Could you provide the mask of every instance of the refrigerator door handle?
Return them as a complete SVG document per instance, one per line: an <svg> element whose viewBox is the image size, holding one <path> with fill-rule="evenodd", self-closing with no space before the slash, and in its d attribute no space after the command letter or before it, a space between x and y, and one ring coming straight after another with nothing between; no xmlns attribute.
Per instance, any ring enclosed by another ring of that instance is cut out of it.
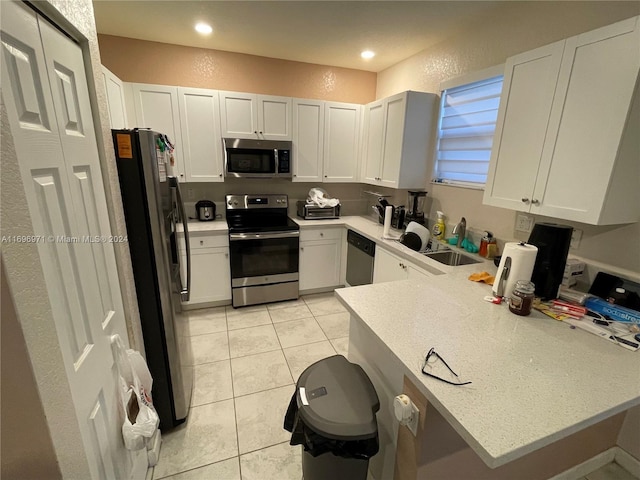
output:
<svg viewBox="0 0 640 480"><path fill-rule="evenodd" d="M186 283L186 288L182 283L181 277L178 272L179 283L180 289L179 293L182 301L189 301L191 288L191 261L190 248L189 235L187 221L187 217L184 208L183 199L177 178L175 184L172 188L175 188L176 197L177 201L177 205L183 226L183 230L185 241L187 267L186 276L187 276Z"/></svg>

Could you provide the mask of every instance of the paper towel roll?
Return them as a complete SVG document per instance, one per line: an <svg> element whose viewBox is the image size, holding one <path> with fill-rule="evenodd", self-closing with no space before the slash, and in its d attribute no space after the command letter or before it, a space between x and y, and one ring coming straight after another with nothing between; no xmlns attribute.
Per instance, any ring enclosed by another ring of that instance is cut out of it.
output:
<svg viewBox="0 0 640 480"><path fill-rule="evenodd" d="M505 274L504 267L508 257L511 259L511 265L506 277L504 289L502 295L504 297L510 297L517 281L522 280L530 281L533 271L538 250L536 246L524 243L510 242L505 245L492 290L495 296L497 294L499 286L502 281Z"/></svg>
<svg viewBox="0 0 640 480"><path fill-rule="evenodd" d="M385 214L383 228L383 238L386 238L390 236L391 220L392 220L393 210L392 206L386 206L385 209Z"/></svg>

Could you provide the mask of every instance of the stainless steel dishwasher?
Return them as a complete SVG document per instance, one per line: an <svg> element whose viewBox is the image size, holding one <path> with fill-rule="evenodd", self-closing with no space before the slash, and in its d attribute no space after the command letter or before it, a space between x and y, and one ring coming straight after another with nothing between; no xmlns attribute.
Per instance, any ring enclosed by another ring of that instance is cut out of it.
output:
<svg viewBox="0 0 640 480"><path fill-rule="evenodd" d="M352 230L348 230L347 239L348 246L347 257L346 282L350 286L356 286L360 285L371 284L373 279L375 248L375 242L372 241Z"/></svg>

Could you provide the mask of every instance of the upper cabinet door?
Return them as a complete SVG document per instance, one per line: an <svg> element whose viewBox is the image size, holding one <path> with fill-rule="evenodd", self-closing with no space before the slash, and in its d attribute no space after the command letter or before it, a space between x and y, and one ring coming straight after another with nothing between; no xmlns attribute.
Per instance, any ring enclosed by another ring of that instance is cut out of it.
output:
<svg viewBox="0 0 640 480"><path fill-rule="evenodd" d="M325 109L324 167L324 182L357 182L360 129L361 105L332 102L325 102Z"/></svg>
<svg viewBox="0 0 640 480"><path fill-rule="evenodd" d="M258 107L258 135L260 139L277 140L292 140L292 98L288 97L284 97L257 95Z"/></svg>
<svg viewBox="0 0 640 480"><path fill-rule="evenodd" d="M362 167L362 181L368 183L379 185L381 180L384 135L385 119L385 100L380 100L364 106L364 121Z"/></svg>
<svg viewBox="0 0 640 480"><path fill-rule="evenodd" d="M222 135L223 138L241 138L258 139L258 115L257 96L254 94L219 91Z"/></svg>
<svg viewBox="0 0 640 480"><path fill-rule="evenodd" d="M210 90L178 87L178 92L186 178L186 182L223 182L222 142L220 134L218 92L214 90Z"/></svg>
<svg viewBox="0 0 640 480"><path fill-rule="evenodd" d="M640 143L638 139L640 128L640 109L632 104L634 92L639 96L637 84L640 67L640 31L637 17L573 37L567 41L556 92L557 98L564 101L554 101L545 148L533 197L536 201L531 208L532 213L596 224L605 224L637 221L640 216ZM572 180L579 180L580 188L568 188ZM625 124L629 132L624 140Z"/></svg>
<svg viewBox="0 0 640 480"><path fill-rule="evenodd" d="M382 185L390 187L398 187L398 183L401 165L403 158L403 150L405 134L405 115L407 107L407 95L404 93L386 99L384 107L385 113L383 158L380 181ZM426 168L426 156L421 159ZM424 181L418 186L422 187L426 186L426 182ZM424 137L428 137L428 133L425 129Z"/></svg>
<svg viewBox="0 0 640 480"><path fill-rule="evenodd" d="M102 66L103 79L107 96L108 107L111 129L121 129L128 128L128 123L127 119L125 103L124 86L122 81L110 71L106 67Z"/></svg>
<svg viewBox="0 0 640 480"><path fill-rule="evenodd" d="M293 182L321 182L323 178L323 155L324 121L324 102L304 99L293 99Z"/></svg>
<svg viewBox="0 0 640 480"><path fill-rule="evenodd" d="M291 140L292 136L291 129L292 99L288 97L283 97L233 92L220 92L220 103L222 138L231 138L263 139L274 140Z"/></svg>
<svg viewBox="0 0 640 480"><path fill-rule="evenodd" d="M484 204L519 210L528 210L533 196L533 190L541 158L557 81L563 54L565 40L509 58L506 62L502 96L499 109L488 176L484 194Z"/></svg>
<svg viewBox="0 0 640 480"><path fill-rule="evenodd" d="M179 177L181 181L185 181L185 176L182 151L182 135L181 131L178 101L178 87L144 84L132 84L136 118L136 128L149 128L160 133L166 134L175 147L173 154L173 174Z"/></svg>

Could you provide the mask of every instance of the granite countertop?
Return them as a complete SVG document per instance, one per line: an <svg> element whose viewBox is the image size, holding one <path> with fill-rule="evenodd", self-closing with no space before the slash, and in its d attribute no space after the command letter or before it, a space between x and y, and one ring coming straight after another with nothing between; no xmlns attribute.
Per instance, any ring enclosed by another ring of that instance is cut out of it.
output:
<svg viewBox="0 0 640 480"><path fill-rule="evenodd" d="M526 318L511 314L506 304L496 305L483 301L483 296L491 294L488 286L466 280L469 274L479 270L477 265L449 267L446 275L427 277L418 281L410 280L338 289L336 295L359 321L386 345L405 367L407 376L491 469L502 465L640 403L640 354L626 350L587 332L573 329L536 311ZM460 376L460 380L473 382L466 386L451 386L420 373L424 356L432 346Z"/></svg>

